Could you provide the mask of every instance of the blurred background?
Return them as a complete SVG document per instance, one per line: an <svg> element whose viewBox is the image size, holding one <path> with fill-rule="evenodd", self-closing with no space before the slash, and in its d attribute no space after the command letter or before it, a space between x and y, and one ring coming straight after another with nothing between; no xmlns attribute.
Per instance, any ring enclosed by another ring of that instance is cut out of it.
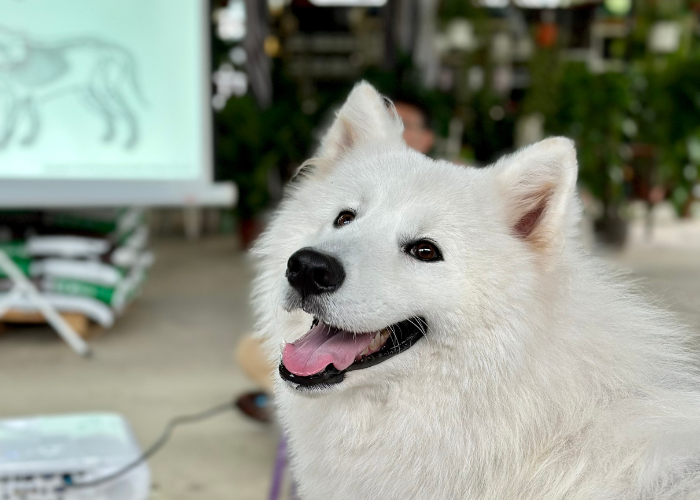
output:
<svg viewBox="0 0 700 500"><path fill-rule="evenodd" d="M270 420L265 368L246 339L254 327L247 296L254 270L247 250L266 225L290 178L314 149L353 85L364 78L397 103L411 147L474 169L487 166L503 155L553 134L576 140L580 170L579 189L586 209L580 233L586 249L627 269L656 301L676 311L695 331L700 330L700 0L193 0L167 1L106 0L97 7L82 0L0 0L0 378L0 498L205 499L260 499L272 493L279 435ZM235 410L178 431L131 486L84 494L66 487L66 473L99 477L95 462L113 471L155 440L170 418L236 399ZM122 431L94 421L96 415L117 415L129 423ZM36 416L69 414L85 419L60 425ZM76 451L77 434L93 439L84 451ZM282 498L292 493L284 480ZM15 430L29 429L19 441Z"/></svg>

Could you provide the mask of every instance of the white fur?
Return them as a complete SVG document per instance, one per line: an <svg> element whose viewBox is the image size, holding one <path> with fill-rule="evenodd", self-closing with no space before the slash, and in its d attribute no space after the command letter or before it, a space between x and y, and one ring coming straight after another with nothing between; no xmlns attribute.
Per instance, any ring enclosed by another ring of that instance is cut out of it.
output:
<svg viewBox="0 0 700 500"><path fill-rule="evenodd" d="M324 299L324 321L352 331L372 331L413 316L423 316L428 322L428 334L409 350L371 368L348 373L345 381L319 392L298 392L276 375L278 412L290 440L293 469L303 500L430 499L587 499L700 499L700 399L697 373L683 344L688 334L668 315L633 293L607 266L585 254L577 242L579 203L575 193L576 159L572 142L562 138L547 139L483 169L471 169L429 159L404 145L399 122L370 85L362 83L354 89L311 167L293 187L255 250L262 261L254 295L261 334L267 339L273 361L278 365L283 344L299 338L310 328L311 316L299 310L288 312L282 307L290 288L284 276L288 257L307 245L336 255L348 274L341 288ZM421 263L401 250L401 241L430 237L445 255L442 262ZM520 235L513 228L537 207L545 207L533 229ZM341 228L332 227L337 214L347 208L358 211L354 222Z"/></svg>

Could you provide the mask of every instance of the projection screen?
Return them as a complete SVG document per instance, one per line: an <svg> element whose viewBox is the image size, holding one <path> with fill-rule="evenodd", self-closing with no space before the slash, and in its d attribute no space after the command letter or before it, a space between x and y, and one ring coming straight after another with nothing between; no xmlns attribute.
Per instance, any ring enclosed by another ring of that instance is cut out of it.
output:
<svg viewBox="0 0 700 500"><path fill-rule="evenodd" d="M237 193L233 183L214 184L209 59L210 14L208 0L0 0L0 207L38 207L132 205L178 205L182 204L231 205Z"/></svg>

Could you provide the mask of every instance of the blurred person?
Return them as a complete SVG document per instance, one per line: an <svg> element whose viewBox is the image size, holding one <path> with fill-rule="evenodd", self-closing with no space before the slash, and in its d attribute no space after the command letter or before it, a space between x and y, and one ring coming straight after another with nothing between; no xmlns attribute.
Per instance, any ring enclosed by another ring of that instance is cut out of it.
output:
<svg viewBox="0 0 700 500"><path fill-rule="evenodd" d="M430 114L428 109L419 102L408 99L398 99L393 103L397 113L401 119L404 127L403 134L403 139L408 146L424 154L428 155L431 151L435 142L435 133L430 127Z"/></svg>
<svg viewBox="0 0 700 500"><path fill-rule="evenodd" d="M238 398L237 403L238 408L247 416L260 422L266 423L270 421L270 396L272 392L272 384L271 377L276 368L269 363L263 353L261 342L254 334L249 334L240 343L236 352L236 358L239 365L248 378L258 385L262 390L245 393ZM403 138L406 144L413 149L427 155L431 152L435 142L435 134L430 125L431 116L428 108L419 101L408 97L400 97L392 102L403 124Z"/></svg>

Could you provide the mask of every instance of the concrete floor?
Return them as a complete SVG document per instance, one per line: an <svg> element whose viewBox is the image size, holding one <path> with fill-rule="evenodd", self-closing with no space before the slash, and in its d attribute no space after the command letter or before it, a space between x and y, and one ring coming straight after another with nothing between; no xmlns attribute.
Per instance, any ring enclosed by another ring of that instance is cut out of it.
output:
<svg viewBox="0 0 700 500"><path fill-rule="evenodd" d="M202 410L231 399L234 395L252 387L232 361L236 341L251 329L252 321L247 299L248 287L252 274L248 260L232 239L220 238L196 242L160 241L153 245L158 257L144 293L115 327L91 341L95 354L91 360L78 359L48 328L10 330L0 336L0 388L2 416L104 410L121 412L130 420L141 443L145 446L153 441L171 416ZM275 431L248 421L233 411L206 422L178 429L171 442L150 462L154 477L154 500L249 500L266 498L276 442ZM679 313L700 332L700 250L637 247L611 258L647 280L647 288Z"/></svg>
<svg viewBox="0 0 700 500"><path fill-rule="evenodd" d="M164 241L154 245L157 260L142 296L112 328L91 341L95 356L88 360L79 358L47 328L9 330L0 336L0 406L3 416L90 411L117 411L127 416L144 448L154 441L172 416L200 411L227 401L252 386L236 368L233 353L237 340L251 328L252 320L248 304L248 287L252 273L246 259L231 238L196 242ZM205 422L179 428L167 446L151 460L151 466L155 483L153 500L249 500L265 498L271 473L276 441L273 430L246 420L234 411Z"/></svg>

